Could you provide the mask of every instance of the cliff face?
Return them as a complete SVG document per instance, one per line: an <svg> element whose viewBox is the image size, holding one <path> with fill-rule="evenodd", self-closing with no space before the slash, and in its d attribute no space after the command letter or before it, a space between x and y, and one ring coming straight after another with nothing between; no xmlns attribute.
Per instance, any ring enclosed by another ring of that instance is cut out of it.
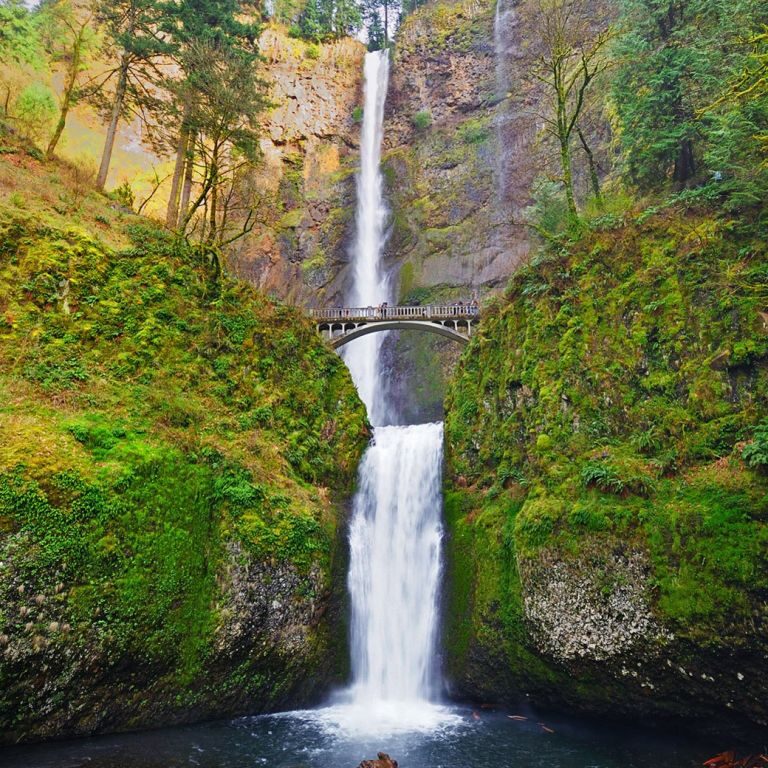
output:
<svg viewBox="0 0 768 768"><path fill-rule="evenodd" d="M463 357L447 403L449 605L446 632L449 671L458 692L483 700L512 701L528 693L535 701L614 715L739 716L764 724L768 721L766 622L768 618L768 480L768 431L763 420L768 409L768 333L761 289L768 256L760 233L706 210L672 209L654 217L642 216L546 252L516 275L505 296L485 313L480 332Z"/></svg>
<svg viewBox="0 0 768 768"><path fill-rule="evenodd" d="M305 305L337 301L344 287L344 267L348 259L347 249L354 225L354 173L357 161L358 125L355 112L361 100L364 47L356 40L344 39L333 44L315 45L290 38L280 28L268 28L261 37L260 50L266 61L265 76L270 86L270 98L274 106L266 118L261 146L264 163L248 182L257 193L256 224L253 233L238 243L229 255L234 271L263 290Z"/></svg>
<svg viewBox="0 0 768 768"><path fill-rule="evenodd" d="M345 368L298 312L273 304L247 286L223 277L205 254L91 199L87 211L130 244L113 249L80 226L72 225L29 195L26 203L36 212L0 209L0 741L35 740L159 726L309 703L327 683L345 675L344 630L336 606L338 530L366 437L365 415Z"/></svg>
<svg viewBox="0 0 768 768"><path fill-rule="evenodd" d="M406 18L398 34L387 113L385 160L389 195L394 215L388 251L400 270L400 298L435 296L465 296L474 289L484 291L504 283L529 250L528 232L520 217L529 200L529 192L535 169L532 154L534 119L522 110L528 96L520 81L527 62L518 47L515 11L510 10L498 24L500 34L494 42L495 4L485 0L435 3L425 5Z"/></svg>

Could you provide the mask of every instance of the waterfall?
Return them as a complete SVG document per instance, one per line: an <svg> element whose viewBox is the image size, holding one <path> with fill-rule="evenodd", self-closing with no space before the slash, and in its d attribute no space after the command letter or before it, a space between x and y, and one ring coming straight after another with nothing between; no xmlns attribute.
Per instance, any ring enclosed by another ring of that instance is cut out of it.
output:
<svg viewBox="0 0 768 768"><path fill-rule="evenodd" d="M353 607L352 660L356 698L362 701L382 700L415 701L429 697L433 692L438 588L440 572L441 512L442 424L427 424L402 427L377 427L374 443L367 452L360 469L361 485L356 498L350 534L351 561L349 583Z"/></svg>
<svg viewBox="0 0 768 768"><path fill-rule="evenodd" d="M499 103L495 119L496 135L498 147L495 169L495 182L499 212L503 221L507 214L507 210L505 189L508 179L510 162L506 147L505 134L510 119L507 102L510 85L509 68L512 51L510 43L516 18L514 6L510 0L496 0L494 24L495 81L496 97Z"/></svg>
<svg viewBox="0 0 768 768"><path fill-rule="evenodd" d="M381 263L387 213L383 190L383 180L380 168L385 103L388 84L389 60L387 51L379 51L366 54L364 68L364 107L361 137L361 166L357 178L356 238L352 254L353 282L347 301L353 307L376 306L390 299L388 281ZM367 405L370 422L376 425L385 423L388 413L384 391L380 385L381 379L380 353L385 334L379 333L366 336L349 344L343 354L362 400Z"/></svg>
<svg viewBox="0 0 768 768"><path fill-rule="evenodd" d="M382 386L380 353L384 333L375 333L349 343L344 356L375 428L372 443L362 461L350 529L350 568L352 684L347 693L350 704L345 716L346 728L431 728L442 709L429 704L436 694L435 648L438 623L438 598L441 567L441 521L442 423L391 427L393 412L386 404L386 388ZM387 216L380 165L389 62L387 52L368 53L365 62L365 102L361 144L361 167L358 177L357 235L353 255L354 282L348 299L356 306L376 305L391 299L386 274L381 263Z"/></svg>

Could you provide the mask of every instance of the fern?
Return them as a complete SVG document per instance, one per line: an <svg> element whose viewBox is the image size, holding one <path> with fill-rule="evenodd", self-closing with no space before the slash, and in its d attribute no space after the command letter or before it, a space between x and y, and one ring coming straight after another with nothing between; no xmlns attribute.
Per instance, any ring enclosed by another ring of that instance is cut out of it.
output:
<svg viewBox="0 0 768 768"><path fill-rule="evenodd" d="M745 446L742 452L742 457L750 467L758 468L768 466L768 418L756 427L753 441Z"/></svg>

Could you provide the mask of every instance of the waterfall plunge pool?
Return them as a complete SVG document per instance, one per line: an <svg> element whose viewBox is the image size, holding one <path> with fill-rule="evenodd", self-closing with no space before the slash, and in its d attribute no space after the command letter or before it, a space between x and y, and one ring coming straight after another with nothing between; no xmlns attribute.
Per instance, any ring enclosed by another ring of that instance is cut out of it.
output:
<svg viewBox="0 0 768 768"><path fill-rule="evenodd" d="M722 742L707 744L704 740L607 724L599 725L526 712L527 720L513 720L508 715L520 713L425 705L414 713L414 729L386 728L386 719L376 720L377 713L350 704L325 708L154 731L4 749L0 754L0 764L5 768L176 768L194 766L205 768L356 768L362 759L373 759L378 751L386 751L404 768L694 768L723 748Z"/></svg>

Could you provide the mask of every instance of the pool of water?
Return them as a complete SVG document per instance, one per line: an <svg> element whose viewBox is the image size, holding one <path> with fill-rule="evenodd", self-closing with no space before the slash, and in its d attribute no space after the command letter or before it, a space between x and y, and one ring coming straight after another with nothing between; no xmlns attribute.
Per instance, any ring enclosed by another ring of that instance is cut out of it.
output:
<svg viewBox="0 0 768 768"><path fill-rule="evenodd" d="M323 709L303 711L125 735L99 737L52 744L15 747L0 751L0 765L7 768L170 768L194 766L210 768L356 768L362 759L375 758L378 751L388 752L404 768L625 768L694 768L720 749L706 740L603 724L541 717L531 713L493 712L454 707L430 707L409 713L402 711L361 711L359 707L336 706Z"/></svg>

